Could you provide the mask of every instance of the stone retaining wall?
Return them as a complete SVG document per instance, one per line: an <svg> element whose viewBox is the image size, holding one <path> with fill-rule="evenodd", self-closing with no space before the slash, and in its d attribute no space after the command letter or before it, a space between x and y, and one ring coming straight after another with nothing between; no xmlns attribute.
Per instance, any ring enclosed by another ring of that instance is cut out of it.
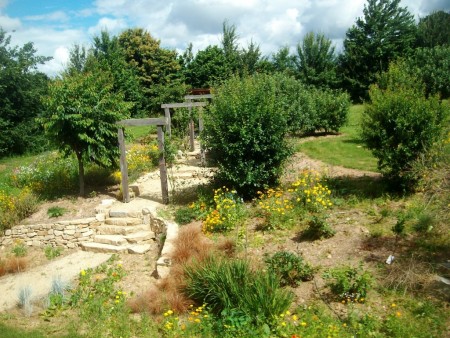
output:
<svg viewBox="0 0 450 338"><path fill-rule="evenodd" d="M65 221L61 221L54 223L30 225L21 225L13 227L12 229L6 230L3 236L0 235L0 247L3 246L12 244L17 240L23 241L26 245L39 247L48 245L55 246L59 246L69 248L74 248L79 246L81 242L91 241L97 232L96 228L103 223L93 216L92 218Z"/></svg>

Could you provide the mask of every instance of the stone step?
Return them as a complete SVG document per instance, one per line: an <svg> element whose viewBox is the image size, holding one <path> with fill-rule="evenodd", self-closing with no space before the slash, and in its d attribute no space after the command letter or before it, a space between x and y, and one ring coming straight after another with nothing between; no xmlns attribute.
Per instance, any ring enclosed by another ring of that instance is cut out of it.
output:
<svg viewBox="0 0 450 338"><path fill-rule="evenodd" d="M119 208L117 209L113 209L109 211L109 217L112 218L139 218L142 216L142 212L139 210L140 211L132 210L128 210L124 208Z"/></svg>
<svg viewBox="0 0 450 338"><path fill-rule="evenodd" d="M140 243L151 240L151 239L155 239L155 233L152 231L139 231L141 232L132 233L123 237L129 243Z"/></svg>
<svg viewBox="0 0 450 338"><path fill-rule="evenodd" d="M109 218L105 219L105 224L109 225L126 226L138 225L142 223L142 219L138 218L128 217L118 217L116 218Z"/></svg>
<svg viewBox="0 0 450 338"><path fill-rule="evenodd" d="M97 230L97 234L104 235L129 235L137 232L144 231L149 229L149 227L150 226L141 224L141 225L133 226L129 226L107 225L103 225L98 227Z"/></svg>
<svg viewBox="0 0 450 338"><path fill-rule="evenodd" d="M93 252L110 253L127 253L128 251L128 246L117 246L108 244L92 242L83 242L82 244L81 242L82 249L85 251Z"/></svg>
<svg viewBox="0 0 450 338"><path fill-rule="evenodd" d="M125 239L123 235L97 235L95 236L94 237L94 242L99 243L112 245L116 246L120 246L127 245L128 241Z"/></svg>
<svg viewBox="0 0 450 338"><path fill-rule="evenodd" d="M128 253L133 254L143 254L147 252L152 248L152 244L136 244L128 246ZM154 245L156 245L155 243Z"/></svg>

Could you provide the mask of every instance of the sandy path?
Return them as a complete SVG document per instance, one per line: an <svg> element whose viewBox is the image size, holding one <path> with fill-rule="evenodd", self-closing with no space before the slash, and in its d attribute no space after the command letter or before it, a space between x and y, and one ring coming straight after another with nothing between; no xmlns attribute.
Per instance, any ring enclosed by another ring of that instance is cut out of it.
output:
<svg viewBox="0 0 450 338"><path fill-rule="evenodd" d="M52 281L56 278L60 277L63 282L70 283L76 278L82 269L93 268L107 261L111 256L111 254L84 252L86 251L78 251L74 253L51 262L43 266L38 266L25 272L19 274L7 275L0 278L0 312L7 310L17 305L18 301L18 296L21 288L30 287L31 291L32 302L38 301L47 295L51 289Z"/></svg>

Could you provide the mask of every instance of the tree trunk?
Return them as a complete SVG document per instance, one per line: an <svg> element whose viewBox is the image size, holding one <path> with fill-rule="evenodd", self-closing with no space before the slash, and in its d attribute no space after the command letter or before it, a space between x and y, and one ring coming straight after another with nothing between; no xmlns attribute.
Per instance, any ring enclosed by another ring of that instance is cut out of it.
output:
<svg viewBox="0 0 450 338"><path fill-rule="evenodd" d="M77 160L78 160L79 174L79 194L82 198L85 194L84 173L84 166L81 152L76 152Z"/></svg>

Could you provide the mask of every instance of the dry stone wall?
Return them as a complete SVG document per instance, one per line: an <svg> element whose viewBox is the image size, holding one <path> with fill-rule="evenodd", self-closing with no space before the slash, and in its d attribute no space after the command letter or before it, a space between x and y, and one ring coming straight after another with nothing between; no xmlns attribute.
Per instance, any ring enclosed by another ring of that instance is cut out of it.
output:
<svg viewBox="0 0 450 338"><path fill-rule="evenodd" d="M99 218L92 217L92 218L64 221L60 221L55 223L28 225L20 225L5 231L4 235L0 237L0 246L10 245L19 240L29 246L36 246L38 247L50 245L71 248L79 247L81 242L92 241L97 231L97 227L103 223L97 219Z"/></svg>

